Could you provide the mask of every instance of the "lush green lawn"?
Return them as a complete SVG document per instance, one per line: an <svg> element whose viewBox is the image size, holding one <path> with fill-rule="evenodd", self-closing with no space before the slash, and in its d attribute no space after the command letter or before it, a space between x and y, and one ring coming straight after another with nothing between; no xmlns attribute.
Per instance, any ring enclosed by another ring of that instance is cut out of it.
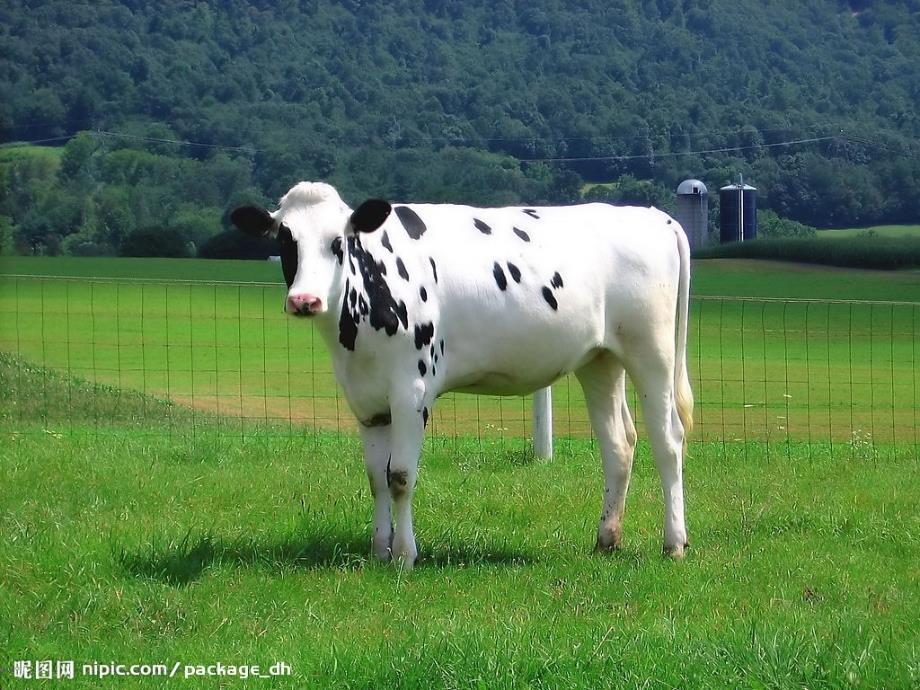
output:
<svg viewBox="0 0 920 690"><path fill-rule="evenodd" d="M850 444L792 444L779 452L761 443L697 445L687 467L688 516L693 547L686 561L674 563L660 556L660 490L646 446L640 443L628 507L625 549L611 558L590 554L602 488L597 451L587 439L562 443L555 462L532 462L520 441L484 447L474 440L431 444L424 458L415 512L422 561L410 575L367 561L371 503L358 447L352 436L255 433L240 438L215 431L212 419L179 417L163 402L92 386L45 371L11 366L0 359L0 656L0 687L45 687L37 681L12 682L9 670L15 660L74 659L78 670L66 687L170 687L190 681L82 677L83 662L179 664L226 664L291 665L291 677L250 681L209 679L188 687L447 687L451 688L560 687L913 687L919 683L920 519L916 510L917 460L908 447L881 454ZM103 419L85 412L92 404L107 412ZM26 414L9 411L12 397Z"/></svg>

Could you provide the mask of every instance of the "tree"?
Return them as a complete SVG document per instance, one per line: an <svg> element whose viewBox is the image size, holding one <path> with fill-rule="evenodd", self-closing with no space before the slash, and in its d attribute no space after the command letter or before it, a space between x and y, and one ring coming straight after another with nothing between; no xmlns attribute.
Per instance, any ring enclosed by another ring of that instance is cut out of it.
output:
<svg viewBox="0 0 920 690"><path fill-rule="evenodd" d="M192 256L189 245L179 233L156 227L147 227L134 230L126 236L119 249L119 255L126 257L152 257L179 258Z"/></svg>
<svg viewBox="0 0 920 690"><path fill-rule="evenodd" d="M59 173L63 179L75 181L82 178L91 177L92 173L89 167L92 156L97 151L98 145L94 137L89 132L80 132L67 143L61 155L61 165Z"/></svg>

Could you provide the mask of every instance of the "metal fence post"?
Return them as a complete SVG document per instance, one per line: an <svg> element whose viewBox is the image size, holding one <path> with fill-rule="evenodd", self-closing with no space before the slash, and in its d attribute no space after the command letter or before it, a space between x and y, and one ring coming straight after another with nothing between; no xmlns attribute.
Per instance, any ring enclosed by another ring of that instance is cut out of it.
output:
<svg viewBox="0 0 920 690"><path fill-rule="evenodd" d="M535 457L548 460L553 458L552 411L552 399L551 386L536 391L533 395L533 428L534 450Z"/></svg>

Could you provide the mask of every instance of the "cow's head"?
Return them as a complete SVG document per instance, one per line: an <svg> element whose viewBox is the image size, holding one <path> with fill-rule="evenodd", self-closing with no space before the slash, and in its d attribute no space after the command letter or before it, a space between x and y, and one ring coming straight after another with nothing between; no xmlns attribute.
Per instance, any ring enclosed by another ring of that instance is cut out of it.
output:
<svg viewBox="0 0 920 690"><path fill-rule="evenodd" d="M369 199L353 211L343 202L334 188L327 184L302 182L291 189L281 200L278 210L271 212L256 206L241 206L231 213L231 220L238 229L250 235L277 238L283 274L288 287L285 309L290 315L311 316L325 312L340 299L344 281L341 273L347 248L347 238L350 234L375 231L384 223L391 211L390 203L379 199Z"/></svg>

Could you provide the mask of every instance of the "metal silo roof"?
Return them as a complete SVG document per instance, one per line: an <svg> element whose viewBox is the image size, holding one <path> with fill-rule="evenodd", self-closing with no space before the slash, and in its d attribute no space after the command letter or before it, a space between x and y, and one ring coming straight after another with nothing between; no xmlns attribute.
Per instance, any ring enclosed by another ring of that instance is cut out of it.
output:
<svg viewBox="0 0 920 690"><path fill-rule="evenodd" d="M707 194L708 191L704 183L699 180L693 179L689 179L681 182L677 189L677 195Z"/></svg>

